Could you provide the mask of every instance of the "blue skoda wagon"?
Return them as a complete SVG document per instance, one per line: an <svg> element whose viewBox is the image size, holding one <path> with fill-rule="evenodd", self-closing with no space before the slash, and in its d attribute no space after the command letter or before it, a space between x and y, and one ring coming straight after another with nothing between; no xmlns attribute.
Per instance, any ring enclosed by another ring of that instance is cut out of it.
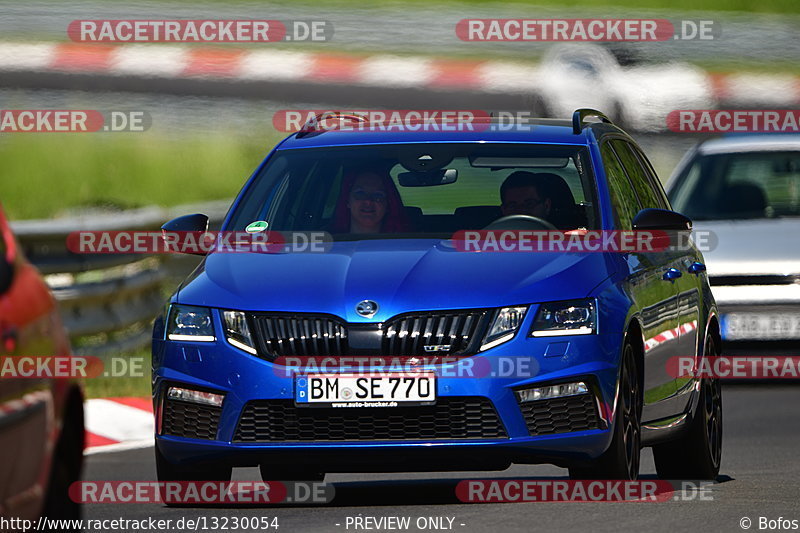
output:
<svg viewBox="0 0 800 533"><path fill-rule="evenodd" d="M700 251L692 244L643 250L511 251L496 248L465 249L458 236L473 231L485 236L494 230L572 235L620 230L689 234L692 221L674 211L641 147L602 113L582 108L569 120L532 120L510 127L491 121L474 130L306 129L288 136L270 153L240 191L221 228L253 235L266 231L286 236L286 245L264 251L210 252L176 291L153 329L153 393L156 421L155 447L159 480L229 480L233 466L259 466L264 480L318 480L333 472L379 472L501 470L513 464L551 463L568 469L574 479L637 479L641 447L653 446L658 475L668 479L714 479L720 468L722 433L721 387L718 380L674 371L676 362L716 356L720 348L719 321ZM165 223L164 231L206 231L209 219L197 213Z"/></svg>

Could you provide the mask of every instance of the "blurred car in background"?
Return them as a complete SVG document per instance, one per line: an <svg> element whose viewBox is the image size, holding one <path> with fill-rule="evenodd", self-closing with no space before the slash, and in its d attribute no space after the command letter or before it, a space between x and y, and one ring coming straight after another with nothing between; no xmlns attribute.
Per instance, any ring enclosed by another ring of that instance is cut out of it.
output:
<svg viewBox="0 0 800 533"><path fill-rule="evenodd" d="M706 141L693 148L678 165L667 186L673 208L694 220L694 230L710 230L716 234L716 249L704 251L711 286L721 314L721 332L724 341L800 340L800 134L744 135Z"/></svg>
<svg viewBox="0 0 800 533"><path fill-rule="evenodd" d="M577 107L586 107L609 110L609 116L623 127L640 131L660 131L666 129L666 117L669 112L678 109L706 109L714 107L711 84L707 74L701 69L684 62L654 63L649 64L633 60L622 51L615 52L598 44L561 44L550 49L543 59L535 82L548 116L567 116Z"/></svg>
<svg viewBox="0 0 800 533"><path fill-rule="evenodd" d="M68 497L68 487L81 476L84 441L83 394L79 381L64 378L11 377L4 364L4 373L0 379L0 503L0 517L33 520L42 515L52 518L77 518L81 508ZM36 268L30 264L22 254L3 212L0 207L0 359L18 356L70 356L70 345L59 315L55 299Z"/></svg>

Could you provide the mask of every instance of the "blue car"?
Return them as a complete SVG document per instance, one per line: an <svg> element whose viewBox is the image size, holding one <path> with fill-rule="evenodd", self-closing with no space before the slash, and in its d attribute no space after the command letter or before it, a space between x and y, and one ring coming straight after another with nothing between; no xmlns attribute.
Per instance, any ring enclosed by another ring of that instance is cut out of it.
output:
<svg viewBox="0 0 800 533"><path fill-rule="evenodd" d="M402 131L378 127L305 128L277 145L243 187L222 224L223 232L266 237L267 249L213 250L175 292L153 330L153 371L158 480L229 480L234 466L259 466L264 480L318 480L332 472L379 472L501 470L513 464L554 464L568 469L574 479L637 479L642 446L653 446L658 476L668 479L715 479L721 466L722 408L720 380L675 371L676 362L717 356L720 345L719 320L700 251L688 240L681 246L555 250L558 239L625 231L679 236L691 231L691 220L673 211L654 171L638 144L599 111L581 109L569 120L532 120L509 127L490 120L476 128L426 128ZM209 219L199 214L178 218L163 226L165 232L204 232ZM546 249L523 247L525 237L545 235Z"/></svg>

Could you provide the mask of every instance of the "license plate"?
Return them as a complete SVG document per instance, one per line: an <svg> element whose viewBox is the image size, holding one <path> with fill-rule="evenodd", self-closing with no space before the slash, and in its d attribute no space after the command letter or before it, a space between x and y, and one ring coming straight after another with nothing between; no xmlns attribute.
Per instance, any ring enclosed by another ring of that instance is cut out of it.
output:
<svg viewBox="0 0 800 533"><path fill-rule="evenodd" d="M725 340L767 340L800 339L800 314L756 313L731 313L722 316L722 335Z"/></svg>
<svg viewBox="0 0 800 533"><path fill-rule="evenodd" d="M314 374L295 377L295 401L298 406L337 407L391 407L415 405L429 405L435 403L436 395L436 383L434 374L390 374L378 376L351 374Z"/></svg>

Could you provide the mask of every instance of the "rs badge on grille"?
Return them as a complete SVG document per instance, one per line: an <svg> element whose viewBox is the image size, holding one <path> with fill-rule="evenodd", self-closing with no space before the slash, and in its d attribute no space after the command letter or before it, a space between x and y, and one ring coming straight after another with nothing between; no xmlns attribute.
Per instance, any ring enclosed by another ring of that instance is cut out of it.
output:
<svg viewBox="0 0 800 533"><path fill-rule="evenodd" d="M358 314L364 317L370 318L376 314L378 310L379 306L375 301L367 300L363 300L356 305L355 309Z"/></svg>
<svg viewBox="0 0 800 533"><path fill-rule="evenodd" d="M446 352L450 350L451 349L451 345L424 345L424 348L425 352Z"/></svg>

